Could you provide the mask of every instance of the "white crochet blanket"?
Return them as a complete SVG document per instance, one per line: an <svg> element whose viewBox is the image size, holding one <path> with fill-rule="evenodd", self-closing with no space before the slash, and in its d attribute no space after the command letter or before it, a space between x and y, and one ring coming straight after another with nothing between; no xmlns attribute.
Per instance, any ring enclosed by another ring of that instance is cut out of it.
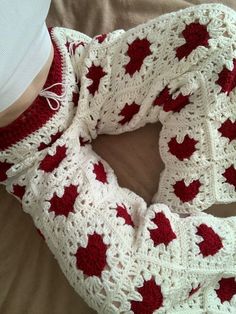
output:
<svg viewBox="0 0 236 314"><path fill-rule="evenodd" d="M186 313L236 313L236 217L218 218L201 211L216 203L224 203L236 201L235 157L235 113L234 66L236 35L236 12L222 4L202 4L158 17L127 31L119 30L91 38L79 32L59 27L52 28L52 35L63 57L63 82L65 97L59 97L59 108L55 115L40 128L12 146L0 152L0 163L6 168L4 184L8 192L16 196L25 212L31 215L35 225L41 232L69 282L90 307L103 314L120 313L166 313L171 314ZM158 203L148 206L142 198L126 188L119 187L116 176L108 163L93 151L90 142L100 134L117 134L136 129L146 124L159 120L163 123L160 141L160 152L166 167L162 174L159 189L154 199ZM57 97L48 91L42 91L41 95L49 100ZM80 92L78 107L72 101L74 94ZM60 129L61 135L51 144L52 138ZM178 213L190 213L189 217L181 218ZM16 195L16 188L21 190L21 197ZM47 147L37 150L42 143ZM76 79L80 81L79 91Z"/></svg>

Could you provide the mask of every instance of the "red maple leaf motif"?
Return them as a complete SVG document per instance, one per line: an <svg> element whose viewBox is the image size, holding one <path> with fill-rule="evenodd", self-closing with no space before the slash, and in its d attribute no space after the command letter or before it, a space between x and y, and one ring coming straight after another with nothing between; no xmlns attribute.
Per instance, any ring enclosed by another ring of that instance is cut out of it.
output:
<svg viewBox="0 0 236 314"><path fill-rule="evenodd" d="M159 105L157 106L163 106L163 110L166 112L172 111L175 112L180 112L180 110L184 108L188 103L189 105L189 97L188 95L184 96L185 95L180 94L175 98L177 99L172 99L172 97L170 93L169 92L169 88L167 87L165 87L156 98L153 103L153 106Z"/></svg>
<svg viewBox="0 0 236 314"><path fill-rule="evenodd" d="M130 74L130 76L134 76L132 75L137 71L139 71L142 65L144 60L147 56L152 54L150 47L151 44L146 38L142 39L137 38L130 44L128 44L129 46L127 53L130 58L130 59L129 63L125 65L126 73Z"/></svg>
<svg viewBox="0 0 236 314"><path fill-rule="evenodd" d="M70 186L66 187L64 187L64 193L62 197L58 197L55 192L54 195L50 200L49 199L50 205L49 212L55 212L55 215L63 215L67 218L70 212L74 212L74 204L76 199L79 194L77 191L78 186L73 185L71 184Z"/></svg>
<svg viewBox="0 0 236 314"><path fill-rule="evenodd" d="M155 247L156 246L160 244L165 244L163 245L168 246L168 244L176 238L176 234L173 232L169 219L165 216L163 212L158 212L160 213L156 213L155 217L151 220L157 225L158 228L149 230L150 234L151 237L154 242Z"/></svg>
<svg viewBox="0 0 236 314"><path fill-rule="evenodd" d="M198 230L196 234L202 237L203 237L204 240L202 242L198 243L198 245L203 256L206 257L210 255L212 256L216 254L223 246L222 242L218 234L210 227L205 224L201 224L201 225L197 227Z"/></svg>
<svg viewBox="0 0 236 314"><path fill-rule="evenodd" d="M186 185L183 179L182 181L178 181L173 185L174 189L174 192L177 197L179 197L182 202L188 202L195 198L198 193L199 193L199 189L201 185L200 181L198 180L196 180L191 183L187 186Z"/></svg>
<svg viewBox="0 0 236 314"><path fill-rule="evenodd" d="M76 265L78 269L82 270L85 275L90 276L96 276L101 277L101 274L107 263L106 258L107 245L105 244L101 235L95 232L93 235L88 235L88 242L87 247L79 247L75 255L76 257Z"/></svg>
<svg viewBox="0 0 236 314"><path fill-rule="evenodd" d="M236 86L236 59L233 59L233 62L234 66L232 71L229 70L224 66L223 70L218 74L219 77L216 83L221 86L221 92L223 92L227 93L227 96Z"/></svg>
<svg viewBox="0 0 236 314"><path fill-rule="evenodd" d="M196 151L195 145L199 142L189 137L188 133L187 136L186 134L182 143L178 143L175 136L173 139L172 137L168 144L169 150L172 155L176 156L179 160L183 161L185 158L188 159L192 156L191 155Z"/></svg>
<svg viewBox="0 0 236 314"><path fill-rule="evenodd" d="M122 202L122 205L118 205L117 203L116 212L117 210L117 215L118 217L122 217L125 221L125 223L132 226L133 227L134 227L134 223L133 222L130 214L129 214L127 209L125 205Z"/></svg>
<svg viewBox="0 0 236 314"><path fill-rule="evenodd" d="M126 103L124 107L118 115L124 116L124 118L118 122L121 123L119 124L124 125L126 123L130 122L134 115L138 113L140 109L140 105L139 105L134 102L133 103L129 105Z"/></svg>
<svg viewBox="0 0 236 314"><path fill-rule="evenodd" d="M236 282L234 277L229 277L231 278L223 278L218 282L220 286L218 289L215 289L216 292L218 297L220 298L221 302L222 303L226 301L230 302L234 295L236 295Z"/></svg>
<svg viewBox="0 0 236 314"><path fill-rule="evenodd" d="M107 175L104 168L103 164L100 161L96 164L94 164L94 168L93 173L97 174L96 175L96 180L97 180L103 183L103 184L108 183L107 179Z"/></svg>
<svg viewBox="0 0 236 314"><path fill-rule="evenodd" d="M100 66L95 66L93 63L92 65L89 69L89 71L86 75L86 77L92 80L94 82L91 85L87 86L87 88L92 95L94 96L95 92L98 91L99 84L102 77L104 77L107 73L103 71L103 68L99 65Z"/></svg>
<svg viewBox="0 0 236 314"><path fill-rule="evenodd" d="M191 52L199 46L203 46L207 47L208 46L208 42L210 38L209 34L205 25L202 25L198 23L192 23L186 26L184 30L183 30L182 34L186 41L186 43L179 47L175 48L176 52L176 55L180 61L183 57L187 57Z"/></svg>
<svg viewBox="0 0 236 314"><path fill-rule="evenodd" d="M218 130L224 137L229 138L230 142L236 139L236 121L233 122L229 119L227 119L221 126Z"/></svg>
<svg viewBox="0 0 236 314"><path fill-rule="evenodd" d="M223 174L223 175L226 179L227 183L228 183L234 186L236 190L236 170L232 164L229 168L227 168Z"/></svg>
<svg viewBox="0 0 236 314"><path fill-rule="evenodd" d="M142 301L131 301L131 310L136 314L152 314L163 305L163 299L164 301L163 295L161 290L161 286L156 284L155 280L153 278L149 280L144 282L143 286L138 288L138 294L139 292L142 296Z"/></svg>
<svg viewBox="0 0 236 314"><path fill-rule="evenodd" d="M47 172L51 172L56 168L57 168L63 159L67 156L66 153L67 149L65 145L61 146L57 146L56 149L56 153L52 156L48 154L44 158L41 162L39 166L39 169L44 171Z"/></svg>

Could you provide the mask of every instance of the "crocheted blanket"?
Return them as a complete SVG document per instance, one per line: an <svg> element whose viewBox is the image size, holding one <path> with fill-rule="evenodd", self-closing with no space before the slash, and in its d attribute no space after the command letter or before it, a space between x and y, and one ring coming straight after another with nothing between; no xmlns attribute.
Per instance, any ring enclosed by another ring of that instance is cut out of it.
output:
<svg viewBox="0 0 236 314"><path fill-rule="evenodd" d="M139 26L127 32L119 30L90 39L81 33L61 28L51 29L56 53L53 66L44 89L45 93L39 96L28 110L8 127L1 129L1 180L9 192L21 200L23 210L31 215L35 224L42 234L70 283L89 305L100 313L118 313L132 311L136 313L176 313L191 312L234 313L235 287L235 218L220 219L200 212L209 205L212 196L201 172L214 165L216 156L208 154L207 143L214 143L215 137L204 138L207 123L209 130L216 128L227 140L233 141L232 128L228 121L233 118L232 109L233 89L232 84L226 84L233 70L235 12L222 5L203 5L166 15ZM168 144L169 152L160 145L162 152L171 154L184 163L165 162L169 182L171 177L175 180L174 193L180 200L177 206L170 194L170 186L165 181L161 181L168 194L157 194L157 203L149 207L141 197L126 189L119 187L113 171L108 164L92 151L90 143L99 134L117 134L135 129L158 119L163 123L163 146ZM234 185L234 158L231 150L225 158L221 158L214 171L222 170L223 160L229 164L221 173L226 179L221 186ZM45 106L44 96L55 101L56 97L46 91L50 83L62 83L64 91L56 85L53 93L60 96L60 107ZM219 65L225 66L217 81L211 78ZM182 213L193 213L190 217L182 218L169 209ZM191 102L196 106L198 117L192 116ZM219 136L216 141L219 150L225 147ZM224 193L233 198L235 191L225 188ZM219 103L211 89L222 94ZM162 48L163 39L168 33L169 39ZM217 128L219 113L224 112ZM158 47L163 58L157 58ZM218 185L216 175L211 183ZM208 104L207 113L201 107ZM175 170L182 181L176 180ZM177 146L182 139L182 150ZM201 143L198 156L197 142ZM171 58L174 52L179 60ZM189 158L196 152L196 159ZM23 120L27 128L21 128ZM195 198L199 194L199 199L194 203ZM225 28L225 23L233 29ZM61 55L61 65L57 62ZM198 170L192 174L191 168ZM198 179L192 178L198 173Z"/></svg>

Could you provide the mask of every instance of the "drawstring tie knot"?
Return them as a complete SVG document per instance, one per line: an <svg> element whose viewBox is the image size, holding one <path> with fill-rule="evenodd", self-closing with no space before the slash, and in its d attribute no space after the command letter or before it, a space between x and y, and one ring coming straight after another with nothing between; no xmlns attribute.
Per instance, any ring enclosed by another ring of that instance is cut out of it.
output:
<svg viewBox="0 0 236 314"><path fill-rule="evenodd" d="M53 92L49 91L48 90L52 87L56 85L61 85L66 87L67 84L60 83L56 83L46 88L41 90L39 93L39 95L45 97L47 101L49 106L52 110L55 110L59 109L60 104L59 102L64 98L67 93L67 88L65 88L64 92L60 95L57 94ZM50 101L50 99L52 99L57 102L57 107L53 107Z"/></svg>

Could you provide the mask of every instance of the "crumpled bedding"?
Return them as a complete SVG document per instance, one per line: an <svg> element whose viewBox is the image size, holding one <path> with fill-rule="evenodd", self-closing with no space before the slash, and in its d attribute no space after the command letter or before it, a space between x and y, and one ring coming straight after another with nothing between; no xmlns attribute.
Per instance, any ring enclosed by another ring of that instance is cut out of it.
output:
<svg viewBox="0 0 236 314"><path fill-rule="evenodd" d="M3 186L0 186L0 314L85 314L96 313L90 309L69 284L61 271L57 262L44 241L34 226L31 217L22 211L20 203L11 195L7 194ZM62 26L75 29L86 34L90 37L118 29L128 29L162 14L190 6L195 4L217 2L225 4L236 10L236 4L234 0L215 1L193 0L189 1L179 0L98 0L89 1L85 0L53 0L50 9L47 21L47 26ZM94 150L112 166L117 175L119 184L132 190L144 198L149 204L153 195L157 190L159 177L163 167L158 150L158 141L161 123L147 125L139 130L129 133L114 136L104 135L98 137L93 144ZM231 203L226 205L215 205L206 211L216 216L223 217L236 215L236 205Z"/></svg>

